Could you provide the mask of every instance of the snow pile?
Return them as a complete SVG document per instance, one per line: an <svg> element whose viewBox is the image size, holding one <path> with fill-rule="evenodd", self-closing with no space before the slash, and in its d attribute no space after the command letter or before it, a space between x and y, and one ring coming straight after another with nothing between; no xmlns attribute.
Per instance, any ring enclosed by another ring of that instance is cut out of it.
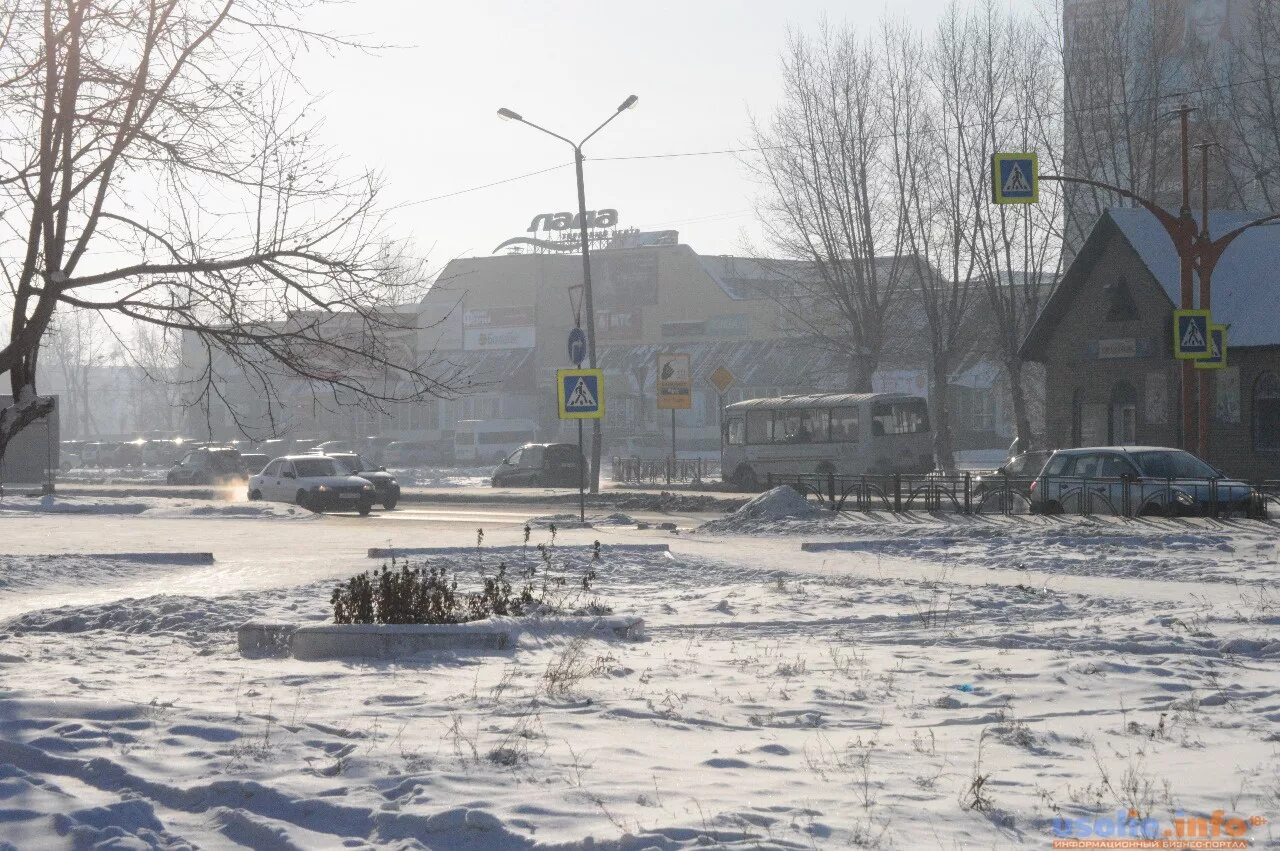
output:
<svg viewBox="0 0 1280 851"><path fill-rule="evenodd" d="M539 515L529 519L528 525L534 528L547 528L553 524L559 529L582 528L590 528L604 526L623 526L636 525L636 520L629 515L619 512L615 512L606 515L594 514L586 514L585 526L579 518L579 514L573 513L560 513L549 515Z"/></svg>
<svg viewBox="0 0 1280 851"><path fill-rule="evenodd" d="M489 486L493 471L493 465L487 466L397 468L388 470L397 480L402 487L455 488Z"/></svg>
<svg viewBox="0 0 1280 851"><path fill-rule="evenodd" d="M783 485L756 496L725 518L711 521L699 527L699 531L715 533L766 533L793 529L799 520L806 528L810 525L807 521L818 520L824 513L808 501L806 497L790 486Z"/></svg>
<svg viewBox="0 0 1280 851"><path fill-rule="evenodd" d="M6 497L0 501L0 515L29 512L61 514L134 515L150 518L217 518L314 519L315 515L310 511L288 503L270 503L266 502L242 503L161 497L98 497L45 495L38 497Z"/></svg>

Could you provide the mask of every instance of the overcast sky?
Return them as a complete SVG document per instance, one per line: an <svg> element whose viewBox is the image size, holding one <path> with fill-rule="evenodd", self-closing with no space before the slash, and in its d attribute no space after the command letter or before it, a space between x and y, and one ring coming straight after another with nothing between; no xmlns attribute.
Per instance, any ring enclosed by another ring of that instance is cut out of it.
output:
<svg viewBox="0 0 1280 851"><path fill-rule="evenodd" d="M534 214L577 209L572 167L431 202L426 199L571 161L570 147L516 123L498 120L495 109L504 105L565 136L581 139L631 92L640 97L637 107L619 117L587 146L588 157L635 156L732 148L749 141L749 113L767 116L777 99L779 58L788 25L812 32L821 17L871 26L885 7L881 2L804 0L654 0L635 4L498 0L359 0L308 20L330 31L362 34L367 40L404 45L369 57L348 51L337 57L309 56L298 70L312 92L325 95L326 133L351 164L375 167L385 175L391 204L423 201L396 212L397 231L413 237L437 269L453 256L487 255L505 238L524 234ZM684 241L702 253L732 253L753 233L752 196L757 191L735 155L587 162L587 209L617 208L621 227L678 228ZM930 25L944 8L945 0L894 0L891 11Z"/></svg>

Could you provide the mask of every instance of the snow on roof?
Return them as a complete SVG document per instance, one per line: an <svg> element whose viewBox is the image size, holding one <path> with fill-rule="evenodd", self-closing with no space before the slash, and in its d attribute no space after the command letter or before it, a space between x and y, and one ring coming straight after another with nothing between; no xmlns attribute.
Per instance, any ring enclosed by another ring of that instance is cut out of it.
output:
<svg viewBox="0 0 1280 851"><path fill-rule="evenodd" d="M843 393L839 394L809 394L745 400L726 406L726 411L733 411L759 408L774 409L799 409L815 407L830 407L851 406L871 400L913 398L904 394L890 393Z"/></svg>
<svg viewBox="0 0 1280 851"><path fill-rule="evenodd" d="M1280 222L1251 228L1233 241L1221 257L1212 275L1211 305L1214 322L1229 325L1229 344L1233 346L1260 346L1280 343ZM1151 213L1141 208L1112 208L1107 212L1176 307L1180 302L1180 270L1178 258L1168 234ZM1216 238L1248 222L1261 218L1262 214L1215 210L1210 213L1211 237Z"/></svg>

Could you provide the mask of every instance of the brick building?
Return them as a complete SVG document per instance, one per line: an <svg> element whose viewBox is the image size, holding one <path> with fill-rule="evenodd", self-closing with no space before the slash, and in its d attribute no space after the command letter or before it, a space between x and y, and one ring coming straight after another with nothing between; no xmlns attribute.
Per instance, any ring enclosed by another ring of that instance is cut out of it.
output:
<svg viewBox="0 0 1280 851"><path fill-rule="evenodd" d="M1138 444L1176 446L1183 444L1178 404L1181 369L1172 352L1172 315L1180 296L1179 262L1169 237L1149 211L1117 207L1102 214L1030 332L1022 350L1025 358L1046 364L1046 436L1051 447ZM1228 367L1211 372L1209 461L1229 474L1251 479L1280 478L1280 224L1250 229L1227 250L1214 273L1212 292L1213 322L1228 326ZM1215 238L1257 216L1223 211L1211 213L1211 228Z"/></svg>

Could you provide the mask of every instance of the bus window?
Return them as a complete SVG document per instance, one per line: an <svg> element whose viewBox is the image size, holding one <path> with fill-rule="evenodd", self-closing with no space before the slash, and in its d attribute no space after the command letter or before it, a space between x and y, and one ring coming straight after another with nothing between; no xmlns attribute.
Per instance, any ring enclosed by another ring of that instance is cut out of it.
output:
<svg viewBox="0 0 1280 851"><path fill-rule="evenodd" d="M801 442L799 435L802 421L801 412L797 410L774 411L773 430L773 439L775 443L796 443Z"/></svg>
<svg viewBox="0 0 1280 851"><path fill-rule="evenodd" d="M772 441L772 411L747 411L746 432L747 442L753 444L764 444Z"/></svg>
<svg viewBox="0 0 1280 851"><path fill-rule="evenodd" d="M913 398L888 402L875 402L872 407L872 431L875 436L922 433L929 431L929 422L925 400Z"/></svg>
<svg viewBox="0 0 1280 851"><path fill-rule="evenodd" d="M857 408L835 408L831 411L830 420L830 439L834 442L857 442L860 436L859 421L859 413Z"/></svg>
<svg viewBox="0 0 1280 851"><path fill-rule="evenodd" d="M830 409L808 409L801 412L802 417L799 436L799 442L827 442L829 438L830 418Z"/></svg>
<svg viewBox="0 0 1280 851"><path fill-rule="evenodd" d="M728 420L726 424L726 442L730 445L743 445L745 441L746 424L744 419L740 417L735 417Z"/></svg>

